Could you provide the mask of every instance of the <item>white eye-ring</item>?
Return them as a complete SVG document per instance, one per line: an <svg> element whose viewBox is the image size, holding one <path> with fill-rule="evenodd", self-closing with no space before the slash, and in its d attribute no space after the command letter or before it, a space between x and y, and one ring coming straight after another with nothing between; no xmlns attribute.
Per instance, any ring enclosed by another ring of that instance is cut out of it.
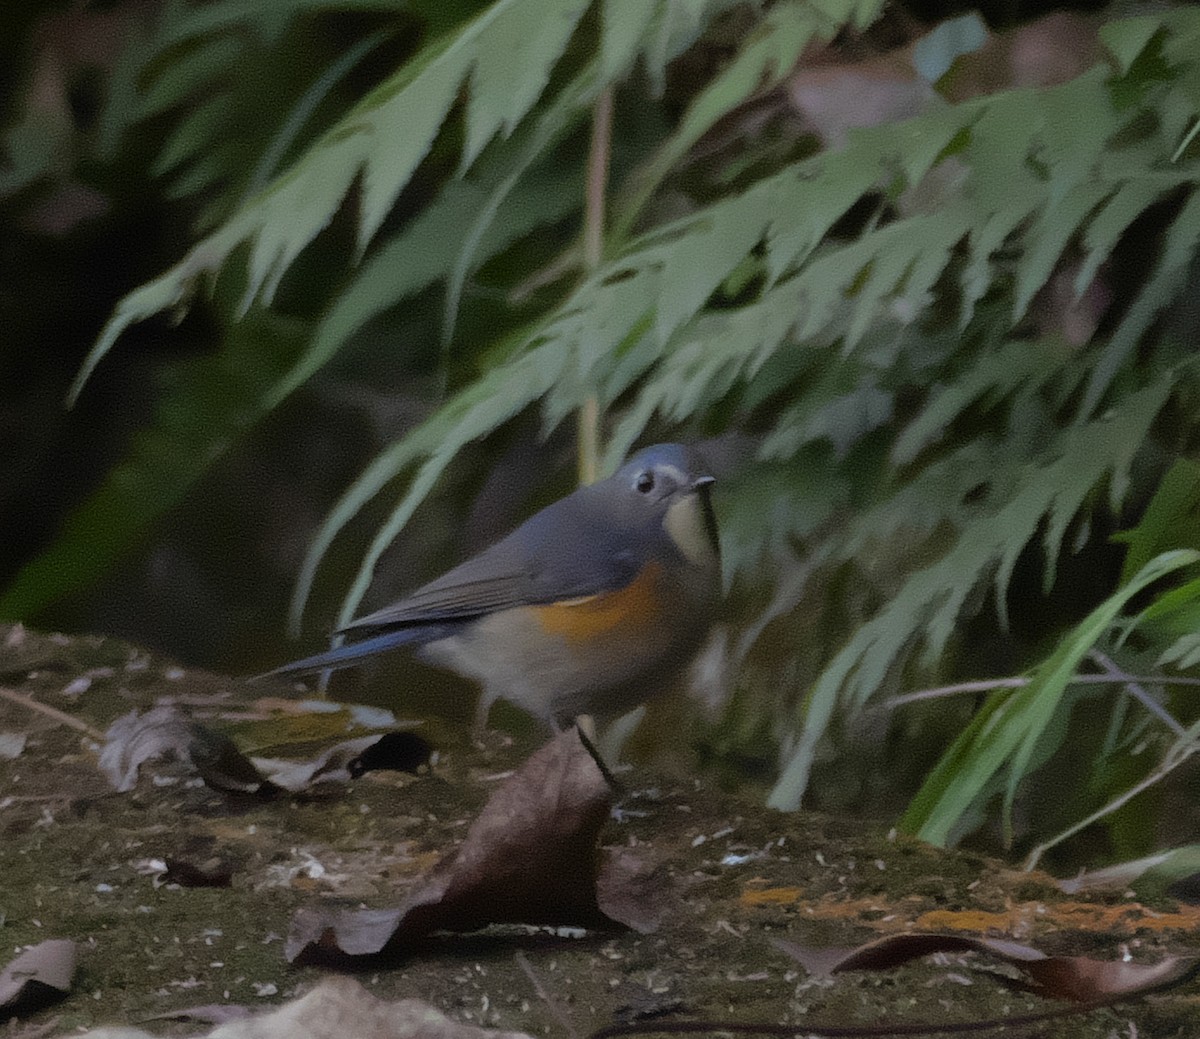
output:
<svg viewBox="0 0 1200 1039"><path fill-rule="evenodd" d="M652 472L648 470L642 470L636 477L634 483L634 488L641 493L647 494L653 490L655 485L654 477Z"/></svg>

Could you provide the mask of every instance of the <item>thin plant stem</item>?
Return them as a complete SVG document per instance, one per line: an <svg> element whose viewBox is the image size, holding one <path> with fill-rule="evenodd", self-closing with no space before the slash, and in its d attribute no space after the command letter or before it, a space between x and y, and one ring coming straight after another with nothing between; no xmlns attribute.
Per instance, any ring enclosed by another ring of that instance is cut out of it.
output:
<svg viewBox="0 0 1200 1039"><path fill-rule="evenodd" d="M905 693L886 699L881 705L886 709L891 709L915 702L968 693L990 692L1002 689L1022 688L1030 683L1030 678L1017 676L996 679L974 680ZM1131 682L1150 684L1162 684L1192 686L1200 686L1200 677L1135 676L1119 673L1115 674L1086 674L1074 676L1068 683L1082 685L1127 684Z"/></svg>
<svg viewBox="0 0 1200 1039"><path fill-rule="evenodd" d="M543 1000L551 1014L563 1029L569 1039L578 1039L578 1034L570 1019L560 1004L548 991L523 952L519 950L514 955L515 962L529 980L537 995Z"/></svg>
<svg viewBox="0 0 1200 1039"><path fill-rule="evenodd" d="M1124 673L1111 657L1094 648L1089 653L1089 657L1111 676L1125 680L1125 690L1148 711L1160 720L1178 736L1182 736L1187 729L1176 719L1152 696L1137 677Z"/></svg>
<svg viewBox="0 0 1200 1039"><path fill-rule="evenodd" d="M591 141L587 165L587 172L584 229L584 269L589 273L599 267L603 257L606 194L611 148L613 113L613 91L610 85L600 93L594 105Z"/></svg>
<svg viewBox="0 0 1200 1039"><path fill-rule="evenodd" d="M613 89L609 85L598 96L593 109L592 133L587 165L583 238L583 255L585 275L594 272L602 263L605 225L606 194L611 148L613 113ZM580 484L591 484L598 476L599 445L601 417L598 395L594 392L587 396L580 407L577 419L578 480Z"/></svg>
<svg viewBox="0 0 1200 1039"><path fill-rule="evenodd" d="M1172 163L1178 162L1181 157L1188 147L1200 132L1200 119L1197 119L1183 139L1173 155L1171 159Z"/></svg>
<svg viewBox="0 0 1200 1039"><path fill-rule="evenodd" d="M1095 812L1071 825L1053 837L1032 849L1024 864L1024 870L1029 871L1034 869L1045 852L1109 814L1117 810L1134 798L1160 781L1185 762L1200 749L1200 743L1195 742L1197 734L1194 729L1173 745L1158 768Z"/></svg>
<svg viewBox="0 0 1200 1039"><path fill-rule="evenodd" d="M50 718L61 724L66 725L83 733L92 739L102 744L105 740L105 734L77 718L58 709L40 702L25 694L11 689L0 687L0 697L4 698Z"/></svg>

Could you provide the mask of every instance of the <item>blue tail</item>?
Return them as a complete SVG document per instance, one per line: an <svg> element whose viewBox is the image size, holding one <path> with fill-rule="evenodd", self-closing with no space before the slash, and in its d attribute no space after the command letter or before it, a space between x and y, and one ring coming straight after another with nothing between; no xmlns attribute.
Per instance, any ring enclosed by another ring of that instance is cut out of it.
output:
<svg viewBox="0 0 1200 1039"><path fill-rule="evenodd" d="M393 629L371 637L332 648L324 652L294 661L259 675L254 679L303 675L352 666L367 658L404 646L419 646L452 634L460 626L455 624L425 624Z"/></svg>

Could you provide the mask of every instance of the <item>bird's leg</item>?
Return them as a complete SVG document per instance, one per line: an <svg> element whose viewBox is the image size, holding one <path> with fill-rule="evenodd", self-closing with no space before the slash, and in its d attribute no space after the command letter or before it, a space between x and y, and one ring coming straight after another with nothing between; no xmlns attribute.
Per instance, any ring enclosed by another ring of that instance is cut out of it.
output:
<svg viewBox="0 0 1200 1039"><path fill-rule="evenodd" d="M487 723L491 708L498 696L486 687L482 691L478 700L472 732L473 737L477 739L483 736L487 729Z"/></svg>
<svg viewBox="0 0 1200 1039"><path fill-rule="evenodd" d="M592 742L596 743L596 726L594 716L587 714L581 714L575 718L575 724L581 732Z"/></svg>

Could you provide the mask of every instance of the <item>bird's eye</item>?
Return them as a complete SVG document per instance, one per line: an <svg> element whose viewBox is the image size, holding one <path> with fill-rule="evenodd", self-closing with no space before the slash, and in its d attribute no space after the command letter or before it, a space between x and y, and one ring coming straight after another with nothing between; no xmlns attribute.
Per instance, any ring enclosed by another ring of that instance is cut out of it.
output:
<svg viewBox="0 0 1200 1039"><path fill-rule="evenodd" d="M655 485L653 474L649 471L642 471L637 476L635 480L635 489L641 493L646 494L653 490Z"/></svg>

